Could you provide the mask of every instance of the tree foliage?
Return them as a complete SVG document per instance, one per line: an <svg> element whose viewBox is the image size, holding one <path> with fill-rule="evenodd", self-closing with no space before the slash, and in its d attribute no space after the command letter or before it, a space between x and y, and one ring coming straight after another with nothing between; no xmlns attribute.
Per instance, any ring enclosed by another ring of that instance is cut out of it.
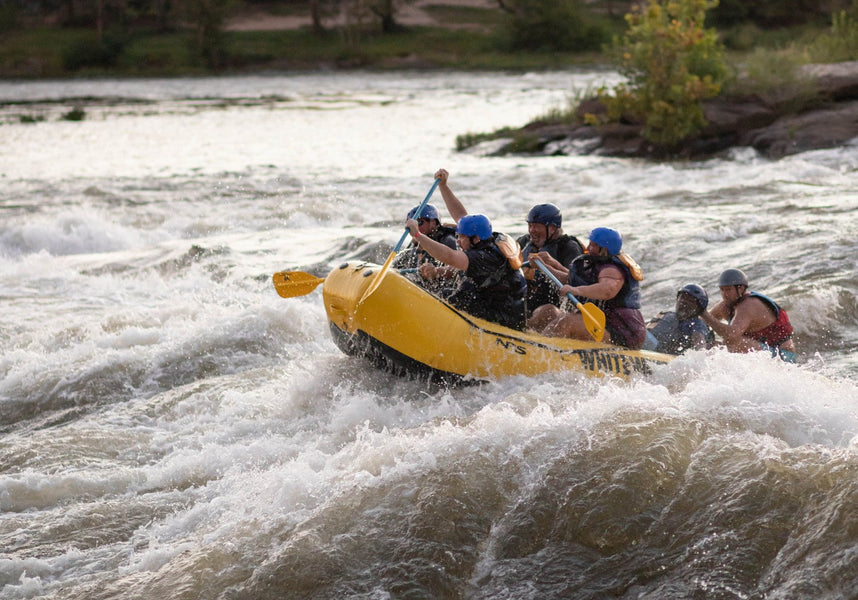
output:
<svg viewBox="0 0 858 600"><path fill-rule="evenodd" d="M731 26L741 23L750 22L762 27L780 27L800 24L825 18L844 4L844 0L756 0L752 1L744 0L720 0L718 6L711 9L709 13L710 21L717 26Z"/></svg>
<svg viewBox="0 0 858 600"><path fill-rule="evenodd" d="M193 25L195 46L201 57L208 67L217 68L223 66L226 56L226 51L224 31L224 24L234 5L234 0L183 0L177 4L177 11Z"/></svg>
<svg viewBox="0 0 858 600"><path fill-rule="evenodd" d="M626 120L643 124L642 136L658 146L669 147L696 134L705 126L701 102L718 94L727 73L721 48L714 30L704 29L705 11L717 4L717 0L645 0L645 4L634 8L626 17L629 27L623 38L615 38L610 53L628 82L615 87L612 94L603 90L599 97L607 108L607 120L616 121Z"/></svg>
<svg viewBox="0 0 858 600"><path fill-rule="evenodd" d="M820 62L834 62L858 60L858 0L853 0L850 8L835 12L831 16L831 27L825 34L820 36L810 45L810 53L814 60Z"/></svg>
<svg viewBox="0 0 858 600"><path fill-rule="evenodd" d="M608 38L607 29L595 20L579 0L497 0L500 8L507 13L506 27L511 48L517 50L548 51L576 51L597 50Z"/></svg>

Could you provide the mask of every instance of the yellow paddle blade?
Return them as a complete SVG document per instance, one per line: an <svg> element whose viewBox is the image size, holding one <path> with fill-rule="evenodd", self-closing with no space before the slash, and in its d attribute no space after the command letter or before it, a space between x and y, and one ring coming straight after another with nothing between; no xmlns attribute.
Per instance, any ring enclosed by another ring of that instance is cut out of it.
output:
<svg viewBox="0 0 858 600"><path fill-rule="evenodd" d="M308 273L297 271L287 271L283 272L278 272L273 274L273 282L276 292L282 297L287 298L300 296L308 294L314 290L325 279L316 277Z"/></svg>
<svg viewBox="0 0 858 600"><path fill-rule="evenodd" d="M601 342L604 336L606 319L604 312L592 303L581 304L579 302L576 306L581 313L585 327L596 342Z"/></svg>
<svg viewBox="0 0 858 600"><path fill-rule="evenodd" d="M390 254L379 272L374 278L372 282L359 300L358 305L362 304L379 286L386 273L389 269L396 255L396 251L394 249Z"/></svg>

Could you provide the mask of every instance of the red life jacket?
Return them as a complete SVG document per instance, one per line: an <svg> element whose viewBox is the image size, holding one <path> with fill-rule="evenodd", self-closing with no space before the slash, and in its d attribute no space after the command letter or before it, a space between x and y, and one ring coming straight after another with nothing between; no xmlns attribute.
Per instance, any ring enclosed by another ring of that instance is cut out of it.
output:
<svg viewBox="0 0 858 600"><path fill-rule="evenodd" d="M765 302L773 312L776 318L773 323L764 328L754 332L747 332L746 335L766 344L771 347L777 347L790 339L793 333L793 328L790 322L786 311L780 307L775 301L762 294L755 292L747 292L736 304L750 297L757 298Z"/></svg>

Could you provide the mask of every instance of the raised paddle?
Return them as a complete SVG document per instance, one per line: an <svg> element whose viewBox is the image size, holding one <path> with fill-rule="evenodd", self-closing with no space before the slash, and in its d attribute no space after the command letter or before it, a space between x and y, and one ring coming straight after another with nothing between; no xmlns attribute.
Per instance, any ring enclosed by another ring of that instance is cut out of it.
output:
<svg viewBox="0 0 858 600"><path fill-rule="evenodd" d="M377 289L400 249L410 232L407 227L398 242L390 254L382 267L360 299L358 305L364 302ZM435 179L434 183L426 196L422 202L418 207L412 218L417 219L420 215L437 187L441 179Z"/></svg>
<svg viewBox="0 0 858 600"><path fill-rule="evenodd" d="M581 304L570 292L567 292L567 296L575 305L582 315L585 327L595 341L601 342L604 335L606 321L604 312L592 303ZM537 267L551 279L559 289L563 285L557 278L539 259L532 259L532 263L537 265Z"/></svg>
<svg viewBox="0 0 858 600"><path fill-rule="evenodd" d="M301 296L308 294L314 290L318 285L324 281L324 278L319 278L307 273L299 271L286 271L273 273L273 282L275 289L280 296L286 298Z"/></svg>
<svg viewBox="0 0 858 600"><path fill-rule="evenodd" d="M308 273L299 271L286 271L284 272L278 272L273 274L273 281L275 289L280 296L286 298L301 296L311 293L319 284L325 281L325 279L316 277ZM416 268L399 269L400 274L413 274L420 270Z"/></svg>

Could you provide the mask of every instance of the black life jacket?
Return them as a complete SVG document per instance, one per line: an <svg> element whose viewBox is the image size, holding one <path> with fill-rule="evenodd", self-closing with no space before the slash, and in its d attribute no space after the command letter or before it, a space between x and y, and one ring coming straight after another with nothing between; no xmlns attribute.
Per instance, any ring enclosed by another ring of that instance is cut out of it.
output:
<svg viewBox="0 0 858 600"><path fill-rule="evenodd" d="M583 254L584 250L580 241L573 236L564 234L552 240L547 241L545 245L538 249L534 248L529 235L529 233L519 238L519 244L523 244L522 253L523 260L528 261L531 253L542 251L546 252L562 264L568 267L574 259ZM561 299L556 286L544 273L532 264L533 272L532 278L528 283L528 289L527 302L529 311L533 311L539 306L546 304L561 305Z"/></svg>
<svg viewBox="0 0 858 600"><path fill-rule="evenodd" d="M502 259L497 261L497 267L483 276L478 281L468 277L461 280L455 290L446 297L451 304L473 315L516 329L523 330L526 323L526 281L520 268L513 268L514 263L521 266L519 248L515 241L499 233L494 233L491 238L477 242L468 252L490 253ZM515 248L506 247L505 251L498 247L498 240L504 247L510 239Z"/></svg>
<svg viewBox="0 0 858 600"><path fill-rule="evenodd" d="M582 255L584 251L583 245L576 237L564 234L552 240L548 240L544 246L538 249L534 249L529 235L522 236L519 240L520 245L523 243L522 252L523 260L528 260L529 255L533 252L544 251L562 263L564 263L563 254L569 254ZM568 266L568 263L563 265Z"/></svg>
<svg viewBox="0 0 858 600"><path fill-rule="evenodd" d="M518 252L510 248L505 252L498 246L499 242L515 242L503 233L494 232L489 240L482 240L474 248L490 247L494 251L506 259L492 274L484 279L478 287L484 290L489 290L494 294L510 295L515 302L520 296L523 302L526 291L526 281L520 269L521 263Z"/></svg>
<svg viewBox="0 0 858 600"><path fill-rule="evenodd" d="M598 282L599 267L609 263L619 268L624 276L624 282L622 288L614 298L607 300L592 300L596 305L603 309L622 308L640 309L640 288L638 280L634 278L628 266L615 256L600 256L585 254L575 259L570 267L569 283L573 286L582 286L594 284Z"/></svg>

